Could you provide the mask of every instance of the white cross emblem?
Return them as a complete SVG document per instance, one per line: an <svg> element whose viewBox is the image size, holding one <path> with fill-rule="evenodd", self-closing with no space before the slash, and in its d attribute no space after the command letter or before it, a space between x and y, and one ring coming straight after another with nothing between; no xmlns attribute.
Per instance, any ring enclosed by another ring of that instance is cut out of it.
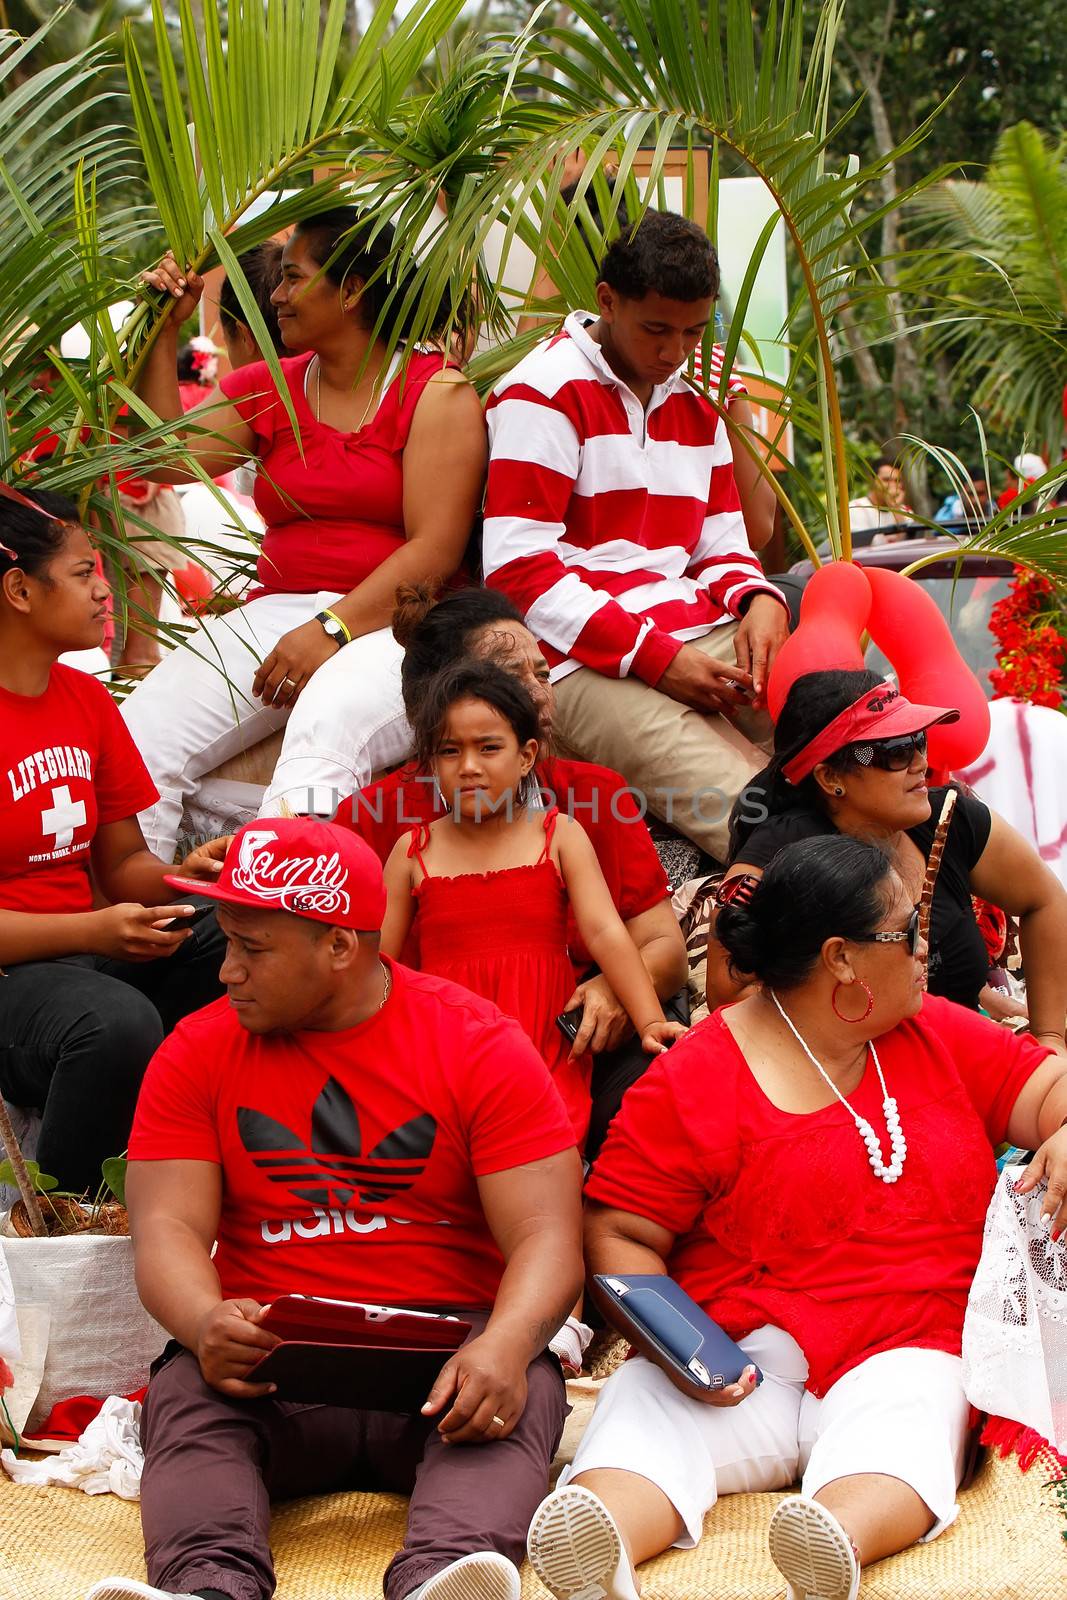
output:
<svg viewBox="0 0 1067 1600"><path fill-rule="evenodd" d="M42 829L44 833L55 833L55 849L69 847L73 842L75 828L85 825L87 818L86 807L82 801L73 802L68 785L62 785L52 790L52 809L42 812Z"/></svg>

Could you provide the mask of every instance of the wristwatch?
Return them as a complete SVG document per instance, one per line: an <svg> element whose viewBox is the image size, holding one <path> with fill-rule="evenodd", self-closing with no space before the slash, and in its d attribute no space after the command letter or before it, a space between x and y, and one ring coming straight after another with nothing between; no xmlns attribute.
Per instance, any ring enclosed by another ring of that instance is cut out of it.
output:
<svg viewBox="0 0 1067 1600"><path fill-rule="evenodd" d="M325 610L315 614L315 620L319 622L330 639L341 648L351 641L341 621Z"/></svg>

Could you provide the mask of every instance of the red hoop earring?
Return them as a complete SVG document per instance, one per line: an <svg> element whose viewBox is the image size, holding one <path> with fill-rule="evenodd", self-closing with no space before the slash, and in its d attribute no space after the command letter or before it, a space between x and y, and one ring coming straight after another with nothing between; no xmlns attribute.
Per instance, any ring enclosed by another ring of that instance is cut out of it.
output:
<svg viewBox="0 0 1067 1600"><path fill-rule="evenodd" d="M874 1008L874 997L872 991L866 983L856 978L848 985L836 983L831 996L831 1005L835 1015L844 1022L854 1024L862 1023L870 1016ZM856 982L866 995L867 1001L866 1008L862 1015L855 1018L846 1015L838 1009L837 1000L838 989L851 987Z"/></svg>

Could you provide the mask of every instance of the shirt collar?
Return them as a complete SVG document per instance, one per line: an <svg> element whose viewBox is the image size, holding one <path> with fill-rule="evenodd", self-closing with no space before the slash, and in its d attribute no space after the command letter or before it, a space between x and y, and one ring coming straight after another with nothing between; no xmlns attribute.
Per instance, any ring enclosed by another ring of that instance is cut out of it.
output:
<svg viewBox="0 0 1067 1600"><path fill-rule="evenodd" d="M601 347L589 334L589 326L597 320L596 315L579 309L569 314L565 320L563 330L582 352L601 380L632 395L633 391L614 371L606 360ZM678 389L689 389L682 366L663 383L654 386L647 410L652 411Z"/></svg>

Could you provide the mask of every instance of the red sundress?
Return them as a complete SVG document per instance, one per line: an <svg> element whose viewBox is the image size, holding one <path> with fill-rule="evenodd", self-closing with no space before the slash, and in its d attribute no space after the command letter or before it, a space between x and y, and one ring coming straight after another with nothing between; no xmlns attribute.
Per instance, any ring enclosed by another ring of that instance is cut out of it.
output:
<svg viewBox="0 0 1067 1600"><path fill-rule="evenodd" d="M558 812L554 809L545 813L545 844L536 864L450 877L429 874L421 853L429 842L428 824L411 830L407 857L417 860L424 876L412 889L418 903L417 918L421 970L453 981L489 1000L518 1021L544 1057L569 1114L579 1146L583 1143L589 1124L591 1055L569 1062L570 1044L554 1023L576 987L567 944L568 894L549 852Z"/></svg>

